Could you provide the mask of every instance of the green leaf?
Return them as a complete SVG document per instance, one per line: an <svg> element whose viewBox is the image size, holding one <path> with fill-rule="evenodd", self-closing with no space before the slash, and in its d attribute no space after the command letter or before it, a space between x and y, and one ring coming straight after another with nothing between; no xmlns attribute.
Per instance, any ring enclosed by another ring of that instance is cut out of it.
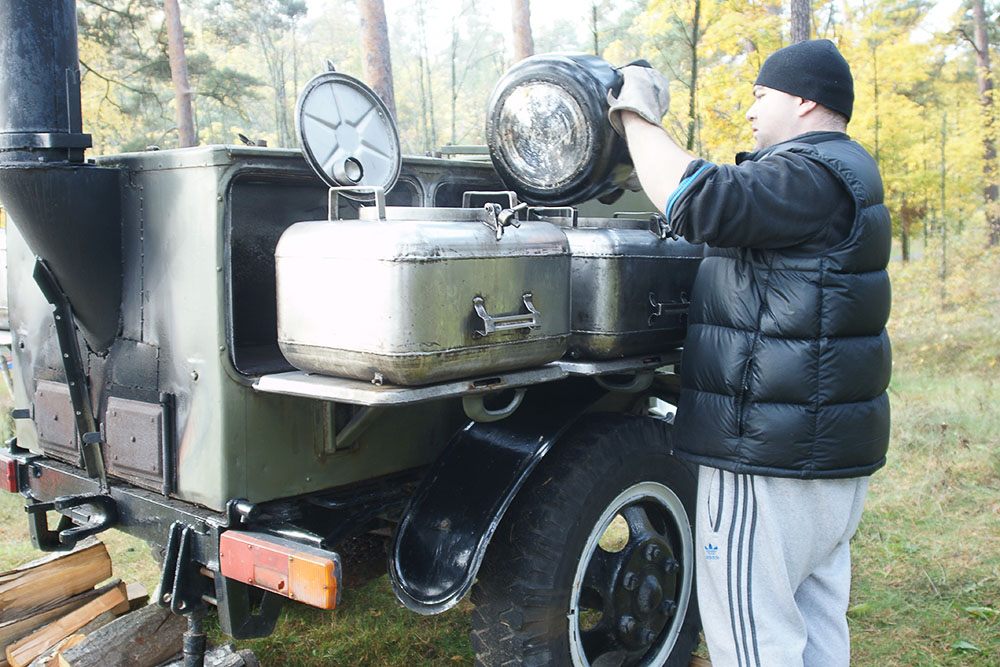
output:
<svg viewBox="0 0 1000 667"><path fill-rule="evenodd" d="M958 650L967 651L972 651L981 652L980 648L965 640L960 640L952 644L950 648Z"/></svg>
<svg viewBox="0 0 1000 667"><path fill-rule="evenodd" d="M867 602L863 602L851 607L847 610L847 616L854 618L859 618L865 616L871 612L872 608L871 604Z"/></svg>
<svg viewBox="0 0 1000 667"><path fill-rule="evenodd" d="M967 613L978 618L981 618L989 620L995 618L1000 615L1000 611L992 608L981 606L969 606L961 608Z"/></svg>

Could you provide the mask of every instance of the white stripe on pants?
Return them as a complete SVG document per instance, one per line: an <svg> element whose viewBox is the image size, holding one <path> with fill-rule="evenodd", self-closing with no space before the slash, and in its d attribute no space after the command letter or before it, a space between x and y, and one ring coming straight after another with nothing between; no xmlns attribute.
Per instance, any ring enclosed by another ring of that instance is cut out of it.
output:
<svg viewBox="0 0 1000 667"><path fill-rule="evenodd" d="M850 588L850 561L849 542L859 523L870 478L807 480L736 474L701 465L696 514L696 574L701 617L713 667L847 667L850 659L850 643L846 617Z"/></svg>

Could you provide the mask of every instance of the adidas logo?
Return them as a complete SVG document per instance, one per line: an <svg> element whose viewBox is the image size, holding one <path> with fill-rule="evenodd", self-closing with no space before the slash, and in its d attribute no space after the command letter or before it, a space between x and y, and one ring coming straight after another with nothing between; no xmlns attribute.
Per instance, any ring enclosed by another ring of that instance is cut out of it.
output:
<svg viewBox="0 0 1000 667"><path fill-rule="evenodd" d="M705 545L705 556L706 560L710 561L715 560L719 560L718 547L710 543Z"/></svg>

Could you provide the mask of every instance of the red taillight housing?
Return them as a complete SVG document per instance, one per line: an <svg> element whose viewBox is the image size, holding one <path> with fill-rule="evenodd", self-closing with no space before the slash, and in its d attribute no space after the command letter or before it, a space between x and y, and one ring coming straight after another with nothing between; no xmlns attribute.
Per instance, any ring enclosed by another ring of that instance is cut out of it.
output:
<svg viewBox="0 0 1000 667"><path fill-rule="evenodd" d="M14 459L0 453L0 488L12 493L19 493L18 472L18 462Z"/></svg>
<svg viewBox="0 0 1000 667"><path fill-rule="evenodd" d="M336 553L315 548L271 535L230 530L221 535L219 547L220 571L225 576L322 609L335 609L339 599L341 572L340 556Z"/></svg>

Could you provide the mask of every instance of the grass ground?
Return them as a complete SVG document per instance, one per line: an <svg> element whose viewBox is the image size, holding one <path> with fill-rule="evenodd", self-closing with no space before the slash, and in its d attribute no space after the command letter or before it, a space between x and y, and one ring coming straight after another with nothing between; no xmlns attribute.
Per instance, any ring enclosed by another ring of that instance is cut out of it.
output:
<svg viewBox="0 0 1000 667"><path fill-rule="evenodd" d="M888 466L873 477L866 512L854 542L854 582L850 615L855 666L1000 665L1000 409L1000 251L981 252L973 235L952 241L947 278L940 279L941 256L933 247L921 252L921 260L893 264L894 310L889 329L894 343L894 374L890 390L893 409L893 432ZM329 614L294 604L287 605L274 636L238 644L252 648L267 666L367 665L372 666L469 665L467 601L439 617L422 617L400 608L384 576L344 595L342 607ZM26 525L18 496L0 495L0 570L38 557L27 541ZM112 530L104 534L118 576L154 587L159 574L144 545Z"/></svg>

